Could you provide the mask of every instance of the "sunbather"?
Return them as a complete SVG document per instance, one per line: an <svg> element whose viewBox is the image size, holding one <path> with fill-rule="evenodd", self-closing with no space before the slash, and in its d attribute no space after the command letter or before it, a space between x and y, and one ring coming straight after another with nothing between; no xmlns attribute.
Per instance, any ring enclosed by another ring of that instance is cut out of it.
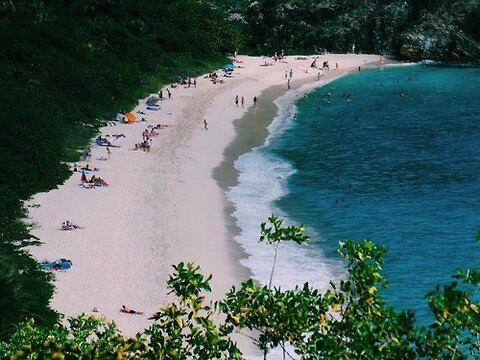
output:
<svg viewBox="0 0 480 360"><path fill-rule="evenodd" d="M98 171L99 169L95 167L90 167L90 164L87 163L84 167L81 168L81 170L88 171Z"/></svg>
<svg viewBox="0 0 480 360"><path fill-rule="evenodd" d="M63 230L69 230L82 229L84 228L78 225L74 224L68 220L64 222L62 222L61 226Z"/></svg>
<svg viewBox="0 0 480 360"><path fill-rule="evenodd" d="M141 311L130 309L128 308L124 305L121 306L123 307L119 310L123 313L132 314L143 315L143 312Z"/></svg>
<svg viewBox="0 0 480 360"><path fill-rule="evenodd" d="M99 177L97 177L94 175L92 175L91 180L90 178L89 183L93 184L97 186L102 186L106 187L110 185L106 182L106 181Z"/></svg>

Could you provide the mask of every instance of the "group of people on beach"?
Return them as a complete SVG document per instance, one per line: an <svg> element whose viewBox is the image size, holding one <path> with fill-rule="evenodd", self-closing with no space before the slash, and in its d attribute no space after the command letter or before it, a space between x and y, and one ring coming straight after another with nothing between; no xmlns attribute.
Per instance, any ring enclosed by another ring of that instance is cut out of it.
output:
<svg viewBox="0 0 480 360"><path fill-rule="evenodd" d="M99 171L99 169L95 167L91 167L88 163L86 165L81 167L79 171L77 164L74 164L74 168L73 170L74 172L81 171L80 185L84 188L92 189L96 187L108 187L109 185L105 180L98 176L94 175L92 175L88 180L87 174L88 172ZM108 148L108 152L110 153L110 151Z"/></svg>
<svg viewBox="0 0 480 360"><path fill-rule="evenodd" d="M84 172L82 172L81 180L81 184L80 185L84 188L92 189L96 187L108 187L109 185L104 179L95 175L92 175L90 179L87 179L87 178Z"/></svg>
<svg viewBox="0 0 480 360"><path fill-rule="evenodd" d="M220 79L217 73L215 72L213 73L211 73L204 77L207 79L213 84L223 84L224 80Z"/></svg>
<svg viewBox="0 0 480 360"><path fill-rule="evenodd" d="M134 149L135 150L142 150L146 152L150 152L151 148L151 145L153 138L159 135L159 131L157 130L163 129L168 127L168 125L160 124L159 124L155 126L151 125L148 125L146 129L142 132L142 142L140 143L136 143Z"/></svg>
<svg viewBox="0 0 480 360"><path fill-rule="evenodd" d="M236 95L234 101L235 99L235 104L238 108L239 104L239 100L240 102L242 107L244 107L245 103L245 99L242 95L240 100L239 95Z"/></svg>

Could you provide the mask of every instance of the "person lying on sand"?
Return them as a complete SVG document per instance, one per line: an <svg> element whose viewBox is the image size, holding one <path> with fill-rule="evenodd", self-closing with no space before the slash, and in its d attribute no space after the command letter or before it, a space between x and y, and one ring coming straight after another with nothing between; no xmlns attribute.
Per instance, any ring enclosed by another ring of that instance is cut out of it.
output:
<svg viewBox="0 0 480 360"><path fill-rule="evenodd" d="M61 226L63 230L69 230L82 229L84 228L78 225L74 224L68 220L64 222L62 222Z"/></svg>
<svg viewBox="0 0 480 360"><path fill-rule="evenodd" d="M122 305L122 309L121 307L120 312L124 313L131 314L143 315L143 312L141 311L130 309L128 308L124 305Z"/></svg>
<svg viewBox="0 0 480 360"><path fill-rule="evenodd" d="M90 164L87 163L84 167L80 168L81 170L88 171L99 171L99 169L95 167L90 167Z"/></svg>
<svg viewBox="0 0 480 360"><path fill-rule="evenodd" d="M88 182L97 186L101 186L108 187L109 185L106 181L99 177L97 177L94 175L93 174L91 178Z"/></svg>
<svg viewBox="0 0 480 360"><path fill-rule="evenodd" d="M116 139L123 138L121 137L125 138L126 136L122 133L120 134L113 134L111 135L107 134L106 137L112 137Z"/></svg>

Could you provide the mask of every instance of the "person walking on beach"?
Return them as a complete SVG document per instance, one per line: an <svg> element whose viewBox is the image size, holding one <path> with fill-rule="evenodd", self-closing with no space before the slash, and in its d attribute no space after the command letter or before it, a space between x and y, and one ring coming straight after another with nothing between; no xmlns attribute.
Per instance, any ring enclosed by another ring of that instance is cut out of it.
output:
<svg viewBox="0 0 480 360"><path fill-rule="evenodd" d="M205 130L208 130L208 124L206 119L203 119L204 127Z"/></svg>
<svg viewBox="0 0 480 360"><path fill-rule="evenodd" d="M193 84L196 89L197 85L196 78L193 79Z"/></svg>
<svg viewBox="0 0 480 360"><path fill-rule="evenodd" d="M111 152L109 148L110 147L106 147L107 155L107 159L110 160L111 158Z"/></svg>
<svg viewBox="0 0 480 360"><path fill-rule="evenodd" d="M287 90L290 90L291 88L290 79L288 79L287 84Z"/></svg>
<svg viewBox="0 0 480 360"><path fill-rule="evenodd" d="M161 102L163 99L163 92L161 89L159 92L159 98Z"/></svg>
<svg viewBox="0 0 480 360"><path fill-rule="evenodd" d="M255 96L253 98L253 102L255 108L257 101L257 97Z"/></svg>
<svg viewBox="0 0 480 360"><path fill-rule="evenodd" d="M293 75L293 69L290 69L290 73L289 76L290 74L290 79L292 79Z"/></svg>
<svg viewBox="0 0 480 360"><path fill-rule="evenodd" d="M166 92L167 90L169 101L171 98L171 93L169 89L167 87Z"/></svg>
<svg viewBox="0 0 480 360"><path fill-rule="evenodd" d="M245 101L244 96L241 97L241 98L241 103L243 109Z"/></svg>
<svg viewBox="0 0 480 360"><path fill-rule="evenodd" d="M235 97L235 103L238 108L239 99L239 97L237 94Z"/></svg>

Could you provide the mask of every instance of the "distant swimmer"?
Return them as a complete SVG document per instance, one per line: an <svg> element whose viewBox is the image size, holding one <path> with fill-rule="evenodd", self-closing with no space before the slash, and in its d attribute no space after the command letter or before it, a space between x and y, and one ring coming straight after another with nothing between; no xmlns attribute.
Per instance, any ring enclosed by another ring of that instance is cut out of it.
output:
<svg viewBox="0 0 480 360"><path fill-rule="evenodd" d="M295 113L293 117L293 120L297 120L298 116L297 118L297 113Z"/></svg>

